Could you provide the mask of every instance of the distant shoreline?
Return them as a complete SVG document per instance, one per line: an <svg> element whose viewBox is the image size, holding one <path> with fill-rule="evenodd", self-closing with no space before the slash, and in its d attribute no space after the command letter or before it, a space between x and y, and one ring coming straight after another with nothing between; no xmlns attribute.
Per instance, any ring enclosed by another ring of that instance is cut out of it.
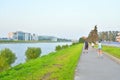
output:
<svg viewBox="0 0 120 80"><path fill-rule="evenodd" d="M73 42L71 41L0 41L0 44L4 44L15 43L54 43L67 42Z"/></svg>

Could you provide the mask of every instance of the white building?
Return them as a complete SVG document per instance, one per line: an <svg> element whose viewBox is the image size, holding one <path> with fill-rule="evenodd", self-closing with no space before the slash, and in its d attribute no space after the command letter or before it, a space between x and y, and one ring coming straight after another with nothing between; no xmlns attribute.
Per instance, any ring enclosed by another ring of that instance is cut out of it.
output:
<svg viewBox="0 0 120 80"><path fill-rule="evenodd" d="M32 40L32 35L29 33L25 33L25 41L29 41Z"/></svg>
<svg viewBox="0 0 120 80"><path fill-rule="evenodd" d="M32 40L37 41L38 41L38 35L34 34L32 36Z"/></svg>
<svg viewBox="0 0 120 80"><path fill-rule="evenodd" d="M32 40L32 36L31 33L27 33L20 31L15 31L17 32L12 32L8 33L8 38L14 40L23 40L28 41Z"/></svg>
<svg viewBox="0 0 120 80"><path fill-rule="evenodd" d="M13 32L9 32L8 34L8 38L11 39L13 39L14 33Z"/></svg>

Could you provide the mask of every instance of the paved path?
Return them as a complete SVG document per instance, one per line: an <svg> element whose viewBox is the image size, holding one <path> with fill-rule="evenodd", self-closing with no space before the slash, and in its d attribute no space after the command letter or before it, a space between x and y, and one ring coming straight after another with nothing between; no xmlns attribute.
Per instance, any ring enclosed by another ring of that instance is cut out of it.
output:
<svg viewBox="0 0 120 80"><path fill-rule="evenodd" d="M103 55L103 58L99 57L98 58L97 51L94 49L91 48L88 50L89 52L85 54L86 53L82 53L80 60L77 67L74 80L120 80L120 64L117 63L113 61L108 57L105 55Z"/></svg>

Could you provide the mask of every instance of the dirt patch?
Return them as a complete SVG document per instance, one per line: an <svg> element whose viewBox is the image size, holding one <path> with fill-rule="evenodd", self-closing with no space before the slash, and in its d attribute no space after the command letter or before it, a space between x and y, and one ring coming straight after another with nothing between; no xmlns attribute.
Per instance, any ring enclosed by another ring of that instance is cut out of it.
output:
<svg viewBox="0 0 120 80"><path fill-rule="evenodd" d="M60 68L61 70L63 65L59 64L53 64L54 66L59 68L59 70Z"/></svg>
<svg viewBox="0 0 120 80"><path fill-rule="evenodd" d="M53 72L49 72L45 74L40 80L49 80L49 78L52 73Z"/></svg>

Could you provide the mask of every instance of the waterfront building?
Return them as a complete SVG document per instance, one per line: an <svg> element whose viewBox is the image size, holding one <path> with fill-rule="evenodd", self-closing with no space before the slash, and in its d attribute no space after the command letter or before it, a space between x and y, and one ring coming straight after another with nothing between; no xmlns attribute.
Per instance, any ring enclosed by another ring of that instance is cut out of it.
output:
<svg viewBox="0 0 120 80"><path fill-rule="evenodd" d="M25 33L21 31L16 31L18 32L14 32L13 39L14 40L25 40Z"/></svg>
<svg viewBox="0 0 120 80"><path fill-rule="evenodd" d="M23 40L28 41L32 40L32 36L31 33L28 33L20 31L15 31L17 32L9 32L8 34L8 38L11 40Z"/></svg>
<svg viewBox="0 0 120 80"><path fill-rule="evenodd" d="M29 41L32 40L32 35L29 33L25 33L25 41Z"/></svg>
<svg viewBox="0 0 120 80"><path fill-rule="evenodd" d="M32 40L37 41L38 41L38 35L34 34L32 36Z"/></svg>
<svg viewBox="0 0 120 80"><path fill-rule="evenodd" d="M11 39L13 39L14 33L13 32L9 32L8 34L8 38Z"/></svg>
<svg viewBox="0 0 120 80"><path fill-rule="evenodd" d="M39 42L40 40L43 41L57 41L57 38L52 36L39 36L38 38Z"/></svg>

